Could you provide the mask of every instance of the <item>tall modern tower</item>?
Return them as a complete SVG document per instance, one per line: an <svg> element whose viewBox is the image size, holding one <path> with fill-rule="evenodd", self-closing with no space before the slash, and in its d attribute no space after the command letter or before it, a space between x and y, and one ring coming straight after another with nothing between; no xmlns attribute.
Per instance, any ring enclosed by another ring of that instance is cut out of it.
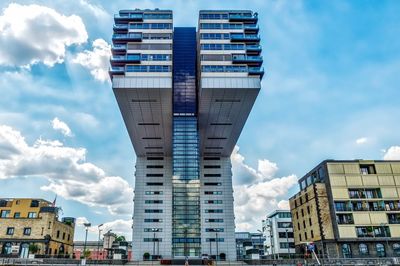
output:
<svg viewBox="0 0 400 266"><path fill-rule="evenodd" d="M110 75L112 80L112 86L137 157L135 173L135 190L133 224L133 260L142 260L147 252L151 256L168 258L199 257L203 254L216 256L220 259L235 260L236 256L231 163L230 156L261 87L260 81L263 75L260 41L258 34L257 14L247 10L232 10L200 11L198 30L194 27L173 27L173 16L171 10L121 10L115 17Z"/></svg>

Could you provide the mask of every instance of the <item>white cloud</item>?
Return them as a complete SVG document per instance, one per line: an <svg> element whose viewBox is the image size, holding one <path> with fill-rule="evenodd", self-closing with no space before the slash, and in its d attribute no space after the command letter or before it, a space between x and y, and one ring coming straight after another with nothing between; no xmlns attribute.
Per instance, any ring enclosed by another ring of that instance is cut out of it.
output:
<svg viewBox="0 0 400 266"><path fill-rule="evenodd" d="M258 165L257 170L251 167L246 164L244 156L239 153L239 147L235 146L231 156L233 173L235 173L235 178L233 179L235 184L248 184L256 182L260 182L271 179L275 174L279 170L276 164L266 159L258 160Z"/></svg>
<svg viewBox="0 0 400 266"><path fill-rule="evenodd" d="M104 82L109 80L108 70L109 68L109 61L111 53L110 51L111 47L105 40L101 39L96 39L92 44L93 50L86 50L80 53L74 58L72 62L79 64L86 68L90 70L90 72L95 79Z"/></svg>
<svg viewBox="0 0 400 266"><path fill-rule="evenodd" d="M102 233L103 234L111 230L111 232L116 234L125 236L126 239L131 239L132 233L132 220L129 220L118 219L108 222L104 222L101 227ZM85 217L79 217L76 219L76 223L78 227L83 227L84 222L85 223L89 223L90 221ZM91 225L88 229L89 232L97 235L99 231L99 224L97 224L91 223Z"/></svg>
<svg viewBox="0 0 400 266"><path fill-rule="evenodd" d="M86 150L82 148L65 147L63 143L57 140L52 141L39 139L32 146L28 145L20 132L8 126L0 125L0 179L7 179L17 177L43 177L49 179L49 184L41 187L42 190L54 192L66 199L74 200L93 207L97 206L107 208L110 213L115 214L126 214L131 213L132 205L133 190L127 181L120 177L116 176L107 176L103 169L91 163L86 162Z"/></svg>
<svg viewBox="0 0 400 266"><path fill-rule="evenodd" d="M57 63L62 63L65 57L66 47L76 44L80 44L86 42L88 35L85 27L80 17L75 15L65 16L50 8L38 5L23 5L12 3L3 10L3 14L0 17L0 64L12 66L23 66L27 67L42 61L45 65L52 66Z"/></svg>
<svg viewBox="0 0 400 266"><path fill-rule="evenodd" d="M384 160L400 160L400 146L391 146L386 152L384 155Z"/></svg>
<svg viewBox="0 0 400 266"><path fill-rule="evenodd" d="M270 212L276 209L288 209L288 192L293 186L297 184L297 177L293 175L278 178L274 176L278 170L278 166L274 163L266 159L258 160L258 166L257 170L246 164L244 156L239 153L239 147L236 146L231 156L233 165L233 179L235 182L234 189L236 226L238 231L254 231L261 227L261 220Z"/></svg>
<svg viewBox="0 0 400 266"><path fill-rule="evenodd" d="M59 131L65 136L71 137L72 136L72 132L68 125L64 122L59 119L59 118L56 117L51 121L53 129Z"/></svg>
<svg viewBox="0 0 400 266"><path fill-rule="evenodd" d="M356 141L356 145L357 144L361 145L359 144L365 144L368 140L368 138L364 137L360 137L362 138L358 138Z"/></svg>
<svg viewBox="0 0 400 266"><path fill-rule="evenodd" d="M81 226L83 227L85 223L89 223L88 219L85 217L77 217L76 220L76 222L75 222L77 226Z"/></svg>

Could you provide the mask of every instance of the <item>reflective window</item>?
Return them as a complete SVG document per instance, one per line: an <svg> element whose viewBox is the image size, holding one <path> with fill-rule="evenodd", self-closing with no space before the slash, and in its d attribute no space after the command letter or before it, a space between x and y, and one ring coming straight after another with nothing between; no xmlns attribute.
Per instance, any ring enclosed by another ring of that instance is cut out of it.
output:
<svg viewBox="0 0 400 266"><path fill-rule="evenodd" d="M367 255L369 254L368 247L366 244L362 243L360 244L359 245L359 251L360 255Z"/></svg>
<svg viewBox="0 0 400 266"><path fill-rule="evenodd" d="M376 246L376 251L378 256L381 257L385 257L386 255L385 246L383 244L379 243L377 243Z"/></svg>
<svg viewBox="0 0 400 266"><path fill-rule="evenodd" d="M348 244L342 244L342 253L344 258L348 258L352 256L351 249L350 245Z"/></svg>

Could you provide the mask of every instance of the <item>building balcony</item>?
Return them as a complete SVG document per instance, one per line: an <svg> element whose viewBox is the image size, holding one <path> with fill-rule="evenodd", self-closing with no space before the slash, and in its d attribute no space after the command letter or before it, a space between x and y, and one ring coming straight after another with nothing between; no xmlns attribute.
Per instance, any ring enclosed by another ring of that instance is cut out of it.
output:
<svg viewBox="0 0 400 266"><path fill-rule="evenodd" d="M138 21L143 21L143 13L121 13L119 14L115 14L114 16L114 20L116 23L121 22Z"/></svg>
<svg viewBox="0 0 400 266"><path fill-rule="evenodd" d="M238 55L232 55L232 62L235 64L245 64L259 66L263 63L263 58L260 56L256 56Z"/></svg>
<svg viewBox="0 0 400 266"><path fill-rule="evenodd" d="M258 19L257 13L253 15L253 14L247 13L249 14L229 14L229 21L236 22L250 22L257 23Z"/></svg>
<svg viewBox="0 0 400 266"><path fill-rule="evenodd" d="M127 33L128 31L128 24L114 24L113 27L114 33Z"/></svg>
<svg viewBox="0 0 400 266"><path fill-rule="evenodd" d="M123 75L125 72L125 67L123 66L112 66L109 70L110 77L112 77L112 75Z"/></svg>
<svg viewBox="0 0 400 266"><path fill-rule="evenodd" d="M257 54L261 53L262 49L260 45L246 45L246 52L249 53L253 53Z"/></svg>
<svg viewBox="0 0 400 266"><path fill-rule="evenodd" d="M113 34L112 39L113 43L118 43L135 42L141 42L142 40L142 34L140 33L131 33L127 34Z"/></svg>
<svg viewBox="0 0 400 266"><path fill-rule="evenodd" d="M244 31L247 32L256 32L256 34L259 30L259 29L258 25L254 24L244 24Z"/></svg>
<svg viewBox="0 0 400 266"><path fill-rule="evenodd" d="M233 42L259 42L260 40L260 36L251 34L246 35L240 34L230 34L230 40Z"/></svg>
<svg viewBox="0 0 400 266"><path fill-rule="evenodd" d="M249 75L259 75L261 79L263 77L264 73L264 69L260 67L249 67L248 70Z"/></svg>
<svg viewBox="0 0 400 266"><path fill-rule="evenodd" d="M139 54L132 54L130 55L115 55L111 57L110 61L111 65L115 66L119 65L123 65L127 63L140 63L141 59L141 55Z"/></svg>
<svg viewBox="0 0 400 266"><path fill-rule="evenodd" d="M111 48L112 54L116 55L117 54L122 55L120 54L125 55L126 53L127 45L125 44L113 44Z"/></svg>

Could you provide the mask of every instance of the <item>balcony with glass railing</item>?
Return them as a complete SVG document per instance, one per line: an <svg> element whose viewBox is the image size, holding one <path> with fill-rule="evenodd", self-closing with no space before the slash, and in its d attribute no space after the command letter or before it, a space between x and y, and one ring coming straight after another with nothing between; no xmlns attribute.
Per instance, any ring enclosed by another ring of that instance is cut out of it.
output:
<svg viewBox="0 0 400 266"><path fill-rule="evenodd" d="M128 63L140 63L141 59L141 55L139 54L129 54L127 55L115 55L111 57L110 61L112 66L122 65Z"/></svg>
<svg viewBox="0 0 400 266"><path fill-rule="evenodd" d="M114 33L124 33L128 31L128 24L114 24L113 27Z"/></svg>
<svg viewBox="0 0 400 266"><path fill-rule="evenodd" d="M114 21L116 22L120 22L137 21L143 21L143 13L119 13L114 15Z"/></svg>
<svg viewBox="0 0 400 266"><path fill-rule="evenodd" d="M130 42L137 42L142 41L142 34L140 33L130 33L128 34L113 34L112 36L112 40L114 43L118 43L123 42L121 43Z"/></svg>
<svg viewBox="0 0 400 266"><path fill-rule="evenodd" d="M123 66L111 66L109 70L109 74L112 79L113 74L114 75L123 75L125 72L125 67Z"/></svg>
<svg viewBox="0 0 400 266"><path fill-rule="evenodd" d="M238 55L232 55L232 62L235 64L244 64L260 66L263 62L263 60L262 56L250 56L242 54Z"/></svg>
<svg viewBox="0 0 400 266"><path fill-rule="evenodd" d="M263 77L264 73L264 68L260 67L249 67L248 70L249 75L259 75L261 79Z"/></svg>
<svg viewBox="0 0 400 266"><path fill-rule="evenodd" d="M258 54L262 51L262 47L259 45L246 45L246 52L249 53Z"/></svg>
<svg viewBox="0 0 400 266"><path fill-rule="evenodd" d="M256 23L258 19L257 13L253 14L249 13L240 14L236 14L232 13L234 14L229 14L229 21L235 22L239 22L244 21L252 22Z"/></svg>
<svg viewBox="0 0 400 266"><path fill-rule="evenodd" d="M230 34L230 40L233 42L259 42L260 40L260 36L255 34Z"/></svg>
<svg viewBox="0 0 400 266"><path fill-rule="evenodd" d="M259 28L257 24L244 24L244 26L243 27L245 32L258 32L259 30Z"/></svg>

